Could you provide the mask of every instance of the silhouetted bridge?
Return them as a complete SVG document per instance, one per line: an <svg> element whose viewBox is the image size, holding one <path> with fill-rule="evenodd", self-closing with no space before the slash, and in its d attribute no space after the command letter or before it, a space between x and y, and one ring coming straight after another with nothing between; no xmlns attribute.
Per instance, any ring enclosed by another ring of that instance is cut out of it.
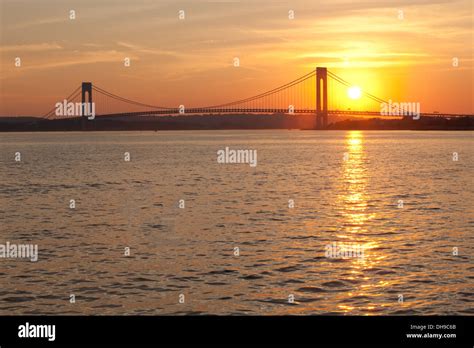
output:
<svg viewBox="0 0 474 348"><path fill-rule="evenodd" d="M347 89L353 85L324 68L319 68L290 82L254 96L216 105L197 107L189 107L182 105L172 107L152 105L125 98L94 85L90 82L84 82L65 99L69 103L82 103L82 115L57 115L56 107L43 116L49 119L83 116L83 120L87 120L85 109L86 105L93 102L93 91L96 117L109 116L125 116L129 117L194 114L211 114L215 115L230 114L314 114L316 119L316 128L326 128L328 124L328 115L371 116L389 118L406 116L421 117L456 117L469 115L429 113L413 113L413 110L398 108L396 113L381 113L381 106L384 102L391 107L392 104L367 92L360 90L360 98L351 101L346 97ZM354 104L354 108L347 109L348 102Z"/></svg>

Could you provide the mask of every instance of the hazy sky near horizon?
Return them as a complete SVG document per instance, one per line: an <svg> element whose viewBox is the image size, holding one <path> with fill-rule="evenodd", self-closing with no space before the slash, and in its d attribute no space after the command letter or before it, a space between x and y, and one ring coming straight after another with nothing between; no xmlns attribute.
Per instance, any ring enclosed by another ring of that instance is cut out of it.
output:
<svg viewBox="0 0 474 348"><path fill-rule="evenodd" d="M253 95L292 80L320 66L325 66L345 79L382 98L402 101L421 102L421 112L431 111L473 113L473 2L469 0L408 0L398 1L376 0L355 1L341 0L235 1L217 0L213 1L89 0L0 0L1 21L0 115L42 115L84 81L89 81L114 93L150 104L176 106L180 104L199 106L229 101ZM237 69L232 64L235 57L239 57L240 65ZM185 20L178 19L179 10L185 10ZM21 67L15 67L15 57L21 57ZM69 19L70 9L76 12L76 20ZM131 59L130 67L124 67L124 57ZM454 57L459 58L459 66L453 67ZM289 10L294 10L294 20L289 19Z"/></svg>

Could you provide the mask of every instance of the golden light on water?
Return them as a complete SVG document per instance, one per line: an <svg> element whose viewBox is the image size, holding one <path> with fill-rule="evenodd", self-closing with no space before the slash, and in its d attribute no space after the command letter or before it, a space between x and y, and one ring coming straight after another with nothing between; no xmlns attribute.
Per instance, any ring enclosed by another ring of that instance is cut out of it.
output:
<svg viewBox="0 0 474 348"><path fill-rule="evenodd" d="M362 142L361 138L359 138L357 134L357 137L352 138L348 138L347 142L350 147L350 152L358 152L360 146ZM358 131L354 131L354 133L356 132L358 133Z"/></svg>
<svg viewBox="0 0 474 348"><path fill-rule="evenodd" d="M345 232L346 232L346 238L350 238L349 236L362 230L364 230L366 221L373 217L367 215L367 190L366 190L368 175L365 165L366 155L363 146L363 134L359 131L352 131L347 133L346 142L346 150L343 165L343 181L345 185L346 194L342 197Z"/></svg>
<svg viewBox="0 0 474 348"><path fill-rule="evenodd" d="M360 245L365 255L361 258L350 258L351 275L345 279L360 282L353 291L341 295L346 298L367 296L371 298L373 292L388 286L388 282L375 282L371 273L366 271L374 268L388 256L378 251L379 243L370 237L370 232L367 227L368 222L376 217L376 213L369 211L368 203L370 199L368 187L371 174L367 165L367 155L364 145L364 134L359 131L351 131L346 134L344 159L342 165L342 174L344 194L340 197L341 211L343 218L343 228L337 237L341 240ZM375 311L378 307L373 305L361 308L353 305L338 305L341 311L349 314L360 310L369 311Z"/></svg>

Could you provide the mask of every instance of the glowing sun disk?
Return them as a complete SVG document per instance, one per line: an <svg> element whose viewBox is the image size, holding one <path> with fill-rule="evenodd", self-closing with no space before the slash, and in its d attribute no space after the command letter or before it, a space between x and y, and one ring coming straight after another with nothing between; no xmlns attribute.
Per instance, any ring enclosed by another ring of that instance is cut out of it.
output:
<svg viewBox="0 0 474 348"><path fill-rule="evenodd" d="M348 96L352 99L358 99L360 98L362 93L360 88L357 86L353 86L349 88L348 89Z"/></svg>

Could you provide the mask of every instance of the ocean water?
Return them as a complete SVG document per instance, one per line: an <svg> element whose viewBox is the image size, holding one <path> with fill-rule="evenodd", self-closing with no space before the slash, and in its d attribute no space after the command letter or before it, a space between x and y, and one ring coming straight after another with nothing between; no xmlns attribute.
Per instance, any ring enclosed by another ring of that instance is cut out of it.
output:
<svg viewBox="0 0 474 348"><path fill-rule="evenodd" d="M0 314L118 314L220 314L285 315L332 314L337 315L474 314L474 220L473 201L474 145L472 132L345 131L225 131L0 133L0 244L33 244L38 246L38 260L0 257ZM227 148L237 150L257 150L257 165L218 163L217 151ZM328 253L335 246L347 248L343 254Z"/></svg>

